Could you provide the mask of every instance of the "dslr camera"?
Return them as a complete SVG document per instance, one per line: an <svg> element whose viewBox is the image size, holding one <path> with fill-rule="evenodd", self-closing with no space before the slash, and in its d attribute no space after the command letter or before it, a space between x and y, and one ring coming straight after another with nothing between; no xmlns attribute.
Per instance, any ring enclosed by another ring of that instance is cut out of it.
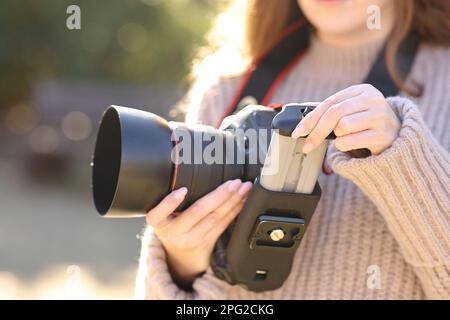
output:
<svg viewBox="0 0 450 320"><path fill-rule="evenodd" d="M211 266L216 276L232 284L240 285L252 291L258 292L277 289L282 285L290 272L294 255L304 235L321 195L321 190L317 181L328 145L327 141L307 155L302 153L304 138L295 139L290 136L299 121L316 107L315 103L293 103L274 108L258 105L249 105L232 115L225 118L218 129L203 125L190 125L180 122L170 122L152 113L125 107L111 106L104 112L99 129L93 157L92 184L94 203L99 214L105 217L141 217L173 190L183 187L188 189L187 195L177 210L182 211L198 199L228 180L237 179L254 183L241 212L217 241L211 259ZM327 139L333 139L332 133Z"/></svg>

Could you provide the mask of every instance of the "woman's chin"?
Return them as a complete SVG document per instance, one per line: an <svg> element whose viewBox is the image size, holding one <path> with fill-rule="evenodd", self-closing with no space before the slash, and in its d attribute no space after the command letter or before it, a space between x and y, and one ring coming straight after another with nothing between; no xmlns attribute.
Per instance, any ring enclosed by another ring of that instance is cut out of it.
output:
<svg viewBox="0 0 450 320"><path fill-rule="evenodd" d="M338 36L340 39L344 35L352 34L361 30L363 24L359 21L355 21L351 24L346 24L344 20L351 21L350 19L346 19L338 16L335 16L328 19L318 19L315 21L311 21L317 31L320 33Z"/></svg>
<svg viewBox="0 0 450 320"><path fill-rule="evenodd" d="M368 6L361 5L368 1L368 0L361 2L353 0L298 0L300 6L304 14L314 27L322 32L329 34L346 34L355 30L356 30L365 24L367 17L366 10Z"/></svg>
<svg viewBox="0 0 450 320"><path fill-rule="evenodd" d="M313 0L316 2L320 5L325 6L329 6L327 7L334 6L338 6L344 4L344 3L350 1L348 0Z"/></svg>

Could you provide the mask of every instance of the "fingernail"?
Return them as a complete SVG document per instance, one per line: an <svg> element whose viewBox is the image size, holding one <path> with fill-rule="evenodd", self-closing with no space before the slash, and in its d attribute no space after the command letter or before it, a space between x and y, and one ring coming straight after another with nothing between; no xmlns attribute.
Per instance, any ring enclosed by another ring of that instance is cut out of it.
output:
<svg viewBox="0 0 450 320"><path fill-rule="evenodd" d="M297 126L292 133L291 137L294 138L298 138L302 136L306 135L306 129L301 123L297 125Z"/></svg>
<svg viewBox="0 0 450 320"><path fill-rule="evenodd" d="M174 199L177 200L182 200L186 196L188 189L185 187L181 187L183 188L178 189L172 193Z"/></svg>
<svg viewBox="0 0 450 320"><path fill-rule="evenodd" d="M242 183L240 179L235 179L237 180L234 180L229 184L227 188L228 188L228 191L233 192L237 190L241 184Z"/></svg>
<svg viewBox="0 0 450 320"><path fill-rule="evenodd" d="M251 189L253 184L250 182L246 182L239 188L238 193L238 194L242 196L249 192Z"/></svg>
<svg viewBox="0 0 450 320"><path fill-rule="evenodd" d="M307 154L308 153L314 149L314 145L311 142L307 141L306 141L303 146L303 150L302 148L303 153Z"/></svg>

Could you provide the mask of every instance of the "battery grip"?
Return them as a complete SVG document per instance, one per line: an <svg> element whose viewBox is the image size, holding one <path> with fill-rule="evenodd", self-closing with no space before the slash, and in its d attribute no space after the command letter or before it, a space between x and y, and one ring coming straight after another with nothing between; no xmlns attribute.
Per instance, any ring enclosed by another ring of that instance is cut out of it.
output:
<svg viewBox="0 0 450 320"><path fill-rule="evenodd" d="M311 194L301 194L292 192L276 191L267 190L262 186L257 178L242 211L235 222L233 227L227 229L217 242L212 258L211 265L215 275L231 284L238 284L249 290L257 292L277 289L283 284L290 272L295 252L299 245L314 212L321 195L321 189L317 182Z"/></svg>

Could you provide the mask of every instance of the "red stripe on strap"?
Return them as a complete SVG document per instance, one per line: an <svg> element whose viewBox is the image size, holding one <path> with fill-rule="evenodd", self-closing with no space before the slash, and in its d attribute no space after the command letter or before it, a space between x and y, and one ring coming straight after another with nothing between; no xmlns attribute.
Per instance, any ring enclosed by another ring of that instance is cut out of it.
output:
<svg viewBox="0 0 450 320"><path fill-rule="evenodd" d="M175 156L174 173L171 186L171 191L174 191L175 189L178 175L179 167L179 141L177 137L176 138L175 130L173 130L172 133L174 135L175 139L175 150L176 154Z"/></svg>
<svg viewBox="0 0 450 320"><path fill-rule="evenodd" d="M328 176L333 175L334 172L333 171L330 167L327 166L326 160L326 156L328 151L326 151L322 164L322 172L326 175Z"/></svg>

